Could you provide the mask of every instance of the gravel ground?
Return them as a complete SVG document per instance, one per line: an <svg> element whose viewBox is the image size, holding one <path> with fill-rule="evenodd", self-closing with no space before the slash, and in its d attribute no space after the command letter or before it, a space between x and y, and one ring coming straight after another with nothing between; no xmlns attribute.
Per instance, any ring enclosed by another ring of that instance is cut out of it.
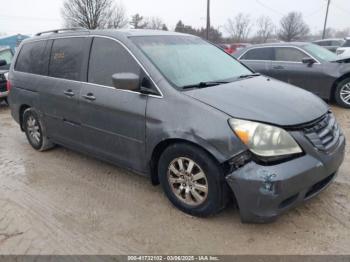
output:
<svg viewBox="0 0 350 262"><path fill-rule="evenodd" d="M160 187L153 187L146 178L132 174L122 169L60 147L44 153L35 152L27 142L25 136L11 117L9 109L4 104L0 108L0 254L195 254L350 254L350 150L348 145L346 159L335 182L324 192L304 205L285 214L276 223L263 225L248 225L240 223L238 211L231 207L214 217L203 219L187 216L173 207L164 196ZM333 108L333 109L350 142L350 110Z"/></svg>

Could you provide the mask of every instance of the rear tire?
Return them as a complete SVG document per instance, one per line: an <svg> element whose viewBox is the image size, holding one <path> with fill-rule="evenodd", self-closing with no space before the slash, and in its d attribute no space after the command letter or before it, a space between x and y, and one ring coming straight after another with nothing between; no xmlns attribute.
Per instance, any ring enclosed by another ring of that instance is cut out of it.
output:
<svg viewBox="0 0 350 262"><path fill-rule="evenodd" d="M339 83L336 88L335 95L335 99L338 105L345 108L350 108L350 78L347 78Z"/></svg>
<svg viewBox="0 0 350 262"><path fill-rule="evenodd" d="M33 148L38 151L45 151L54 147L54 144L49 140L47 136L45 127L42 120L36 110L32 108L29 108L24 111L23 116L23 125L24 131L28 140L28 141Z"/></svg>
<svg viewBox="0 0 350 262"><path fill-rule="evenodd" d="M221 168L217 162L205 151L197 147L183 143L178 143L170 146L163 152L159 160L158 171L160 182L166 195L173 205L185 213L195 216L204 217L216 214L225 207L229 199L228 188Z"/></svg>

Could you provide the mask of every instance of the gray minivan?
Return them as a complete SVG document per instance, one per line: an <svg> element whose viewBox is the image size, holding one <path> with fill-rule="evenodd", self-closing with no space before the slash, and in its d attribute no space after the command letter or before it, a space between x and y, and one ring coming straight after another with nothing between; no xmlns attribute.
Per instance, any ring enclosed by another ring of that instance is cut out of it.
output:
<svg viewBox="0 0 350 262"><path fill-rule="evenodd" d="M281 213L318 194L333 181L344 158L345 138L328 105L311 93L276 80L255 73L215 46L195 36L170 32L141 30L104 30L98 31L78 30L56 31L42 33L22 43L11 66L9 78L11 112L34 149L41 151L51 148L57 144L91 155L149 177L154 184L161 184L169 200L182 211L195 216L208 216L221 211L232 198L239 208L242 221L260 223L272 221Z"/></svg>

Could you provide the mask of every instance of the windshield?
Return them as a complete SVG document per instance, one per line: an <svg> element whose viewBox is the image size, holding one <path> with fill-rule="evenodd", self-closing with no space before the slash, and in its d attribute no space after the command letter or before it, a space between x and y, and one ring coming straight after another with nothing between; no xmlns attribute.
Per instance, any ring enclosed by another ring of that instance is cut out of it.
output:
<svg viewBox="0 0 350 262"><path fill-rule="evenodd" d="M131 37L132 40L143 52L160 71L167 80L174 86L179 89L183 87L205 82L227 82L232 81L238 78L242 75L248 75L253 73L237 61L232 57L220 49L197 37L187 36L144 36L142 37Z"/></svg>
<svg viewBox="0 0 350 262"><path fill-rule="evenodd" d="M9 50L8 49L0 51L0 60L5 60L7 64L10 64L12 60L13 56L12 52Z"/></svg>
<svg viewBox="0 0 350 262"><path fill-rule="evenodd" d="M320 46L313 44L307 44L309 45L305 45L304 48L306 50L313 56L317 59L325 60L326 61L331 62L336 60L340 58L334 53Z"/></svg>

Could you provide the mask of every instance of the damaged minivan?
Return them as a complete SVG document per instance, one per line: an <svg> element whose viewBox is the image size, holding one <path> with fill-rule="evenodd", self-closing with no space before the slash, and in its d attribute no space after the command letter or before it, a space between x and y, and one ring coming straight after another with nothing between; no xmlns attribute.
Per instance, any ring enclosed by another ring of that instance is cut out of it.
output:
<svg viewBox="0 0 350 262"><path fill-rule="evenodd" d="M195 36L170 32L142 30L98 30L94 31L73 29L45 32L22 42L11 66L9 77L10 103L13 118L17 121L32 147L39 151L50 149L56 144L85 153L149 177L153 184L160 184L172 204L184 212L201 217L215 214L226 207L231 198L236 202L243 222L260 223L272 221L285 211L315 196L327 187L335 178L345 155L345 138L334 116L325 102L309 92L254 72L217 47Z"/></svg>

